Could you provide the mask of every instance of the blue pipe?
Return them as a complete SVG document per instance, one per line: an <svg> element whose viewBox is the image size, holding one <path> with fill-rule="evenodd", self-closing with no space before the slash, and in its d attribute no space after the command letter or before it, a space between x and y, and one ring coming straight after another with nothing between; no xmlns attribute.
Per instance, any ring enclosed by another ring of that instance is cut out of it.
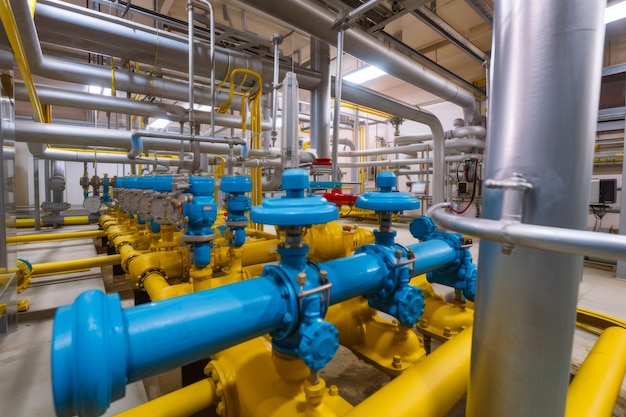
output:
<svg viewBox="0 0 626 417"><path fill-rule="evenodd" d="M110 402L123 397L126 384L201 359L235 344L260 336L280 327L288 307L288 300L281 297L281 286L272 280L260 278L193 294L178 298L122 310L118 294L107 295L93 289L80 295L73 305L61 307L57 310L53 332L52 361L53 388L56 412L59 417L78 415L82 417L98 416L106 410Z"/></svg>
<svg viewBox="0 0 626 417"><path fill-rule="evenodd" d="M300 317L295 280L285 276L304 270L310 278L326 269L330 283L330 304L335 304L362 294L373 294L383 301L386 294L393 296L386 305L396 308L415 299L406 295L408 275L406 266L395 267L395 251L390 248L367 244L354 256L317 264L298 264L294 261L286 266L268 266L261 277L209 290L123 310L118 295L105 295L97 291L84 292L72 305L59 308L56 314L53 333L52 366L55 406L59 417L75 415L90 417L102 414L110 402L123 396L125 384L204 358L228 347L263 334L272 333L276 339L288 337L306 317ZM414 272L418 274L440 267L446 267L454 257L455 249L444 241L429 241L411 247L415 252ZM399 297L395 297L398 270L403 274ZM414 317L416 309L408 305L404 317ZM314 318L311 325L322 326L321 322Z"/></svg>

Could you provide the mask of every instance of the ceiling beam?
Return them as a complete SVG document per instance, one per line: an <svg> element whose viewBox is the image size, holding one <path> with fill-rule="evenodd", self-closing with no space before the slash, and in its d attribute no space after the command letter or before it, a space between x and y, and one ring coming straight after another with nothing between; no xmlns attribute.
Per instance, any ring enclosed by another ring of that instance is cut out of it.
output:
<svg viewBox="0 0 626 417"><path fill-rule="evenodd" d="M490 56L484 52L457 31L440 17L429 9L423 6L418 9L410 12L416 17L422 21L435 31L474 59L481 63L483 63L489 60Z"/></svg>
<svg viewBox="0 0 626 417"><path fill-rule="evenodd" d="M485 1L486 0L465 0L468 5L488 24L493 27L493 11Z"/></svg>
<svg viewBox="0 0 626 417"><path fill-rule="evenodd" d="M395 14L391 16L380 22L368 29L367 29L369 33L373 33L377 31L381 30L387 25L416 9L424 5L431 0L408 0L403 3L403 9L399 11Z"/></svg>

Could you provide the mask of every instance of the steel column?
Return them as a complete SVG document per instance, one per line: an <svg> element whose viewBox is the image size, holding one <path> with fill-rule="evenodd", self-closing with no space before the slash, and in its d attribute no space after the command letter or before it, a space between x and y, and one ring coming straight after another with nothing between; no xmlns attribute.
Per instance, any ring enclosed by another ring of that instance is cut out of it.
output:
<svg viewBox="0 0 626 417"><path fill-rule="evenodd" d="M603 19L605 1L574 0L566 2L547 2L543 0L502 0L497 2L494 27L493 79L489 104L490 112L487 146L486 179L506 180L518 172L535 187L525 198L522 223L576 229L586 229L596 117L598 105L604 28ZM510 255L503 254L499 243L482 241L479 256L478 282L467 417L548 417L563 416L569 380L569 370L576 311L578 286L582 272L583 257L521 247L516 247ZM484 218L500 219L503 190L487 189L484 193Z"/></svg>

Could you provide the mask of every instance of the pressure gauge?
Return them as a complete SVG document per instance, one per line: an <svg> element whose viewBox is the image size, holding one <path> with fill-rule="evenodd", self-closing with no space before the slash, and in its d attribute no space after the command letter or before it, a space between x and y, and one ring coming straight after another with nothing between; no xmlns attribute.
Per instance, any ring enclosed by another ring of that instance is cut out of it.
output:
<svg viewBox="0 0 626 417"><path fill-rule="evenodd" d="M85 199L83 203L83 207L87 212L91 214L96 213L98 212L102 204L100 198L95 196L90 196L86 198Z"/></svg>

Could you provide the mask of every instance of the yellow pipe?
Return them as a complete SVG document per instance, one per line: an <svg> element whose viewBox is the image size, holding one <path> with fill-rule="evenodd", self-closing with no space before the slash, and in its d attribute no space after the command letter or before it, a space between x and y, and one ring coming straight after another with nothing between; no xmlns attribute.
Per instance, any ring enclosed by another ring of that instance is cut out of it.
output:
<svg viewBox="0 0 626 417"><path fill-rule="evenodd" d="M0 0L0 19L2 20L3 26L14 54L23 79L25 83L31 104L34 110L36 120L43 123L51 122L47 118L43 107L38 97L29 64L27 60L24 46L21 40L11 5L9 0Z"/></svg>
<svg viewBox="0 0 626 417"><path fill-rule="evenodd" d="M214 382L210 379L204 379L197 382L162 396L126 411L115 415L114 417L187 417L213 405L217 402L216 387Z"/></svg>
<svg viewBox="0 0 626 417"><path fill-rule="evenodd" d="M589 353L569 387L567 398L565 417L611 417L617 399L619 395L626 368L626 330L619 327L610 327L605 330Z"/></svg>
<svg viewBox="0 0 626 417"><path fill-rule="evenodd" d="M102 230L92 230L90 231L73 232L63 233L37 234L32 234L7 237L7 243L23 243L47 241L70 239L95 238L105 237L106 233Z"/></svg>
<svg viewBox="0 0 626 417"><path fill-rule="evenodd" d="M120 264L122 257L116 254L117 255L96 256L98 257L87 258L76 260L71 260L47 263L33 264L31 273L33 277L37 275L40 276L73 271Z"/></svg>
<svg viewBox="0 0 626 417"><path fill-rule="evenodd" d="M440 417L445 415L461 398L467 391L469 376L471 341L471 329L466 329L458 335L438 348L432 353L386 385L346 414L345 417L364 417L379 416L412 417L418 415L422 417Z"/></svg>
<svg viewBox="0 0 626 417"><path fill-rule="evenodd" d="M60 223L64 225L86 225L90 224L89 220L89 216L65 216ZM11 224L11 226L19 228L30 228L35 227L35 218L21 218L14 220L14 224ZM39 219L39 226L45 226L47 225L42 217L42 219Z"/></svg>
<svg viewBox="0 0 626 417"><path fill-rule="evenodd" d="M579 307L577 310L577 315L576 322L577 326L583 328L583 329L595 334L600 335L602 331L610 327L617 326L626 329L626 321L597 312Z"/></svg>

